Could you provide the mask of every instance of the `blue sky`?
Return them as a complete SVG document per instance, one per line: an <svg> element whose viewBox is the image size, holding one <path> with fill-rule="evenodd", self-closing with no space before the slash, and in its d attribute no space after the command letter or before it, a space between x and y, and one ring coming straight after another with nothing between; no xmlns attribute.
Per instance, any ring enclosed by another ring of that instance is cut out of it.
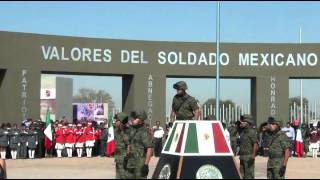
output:
<svg viewBox="0 0 320 180"><path fill-rule="evenodd" d="M102 38L171 41L215 42L215 22L216 2L210 2L0 2L0 30L5 31L28 32L33 33ZM320 25L319 21L320 13L320 2L221 2L221 42L294 43L299 43L299 28L302 27L302 43L320 42ZM83 78L75 77L75 87L96 87L110 91L117 105L121 105L121 81L116 78L109 78L101 77L94 79L87 77ZM222 81L222 98L233 99L240 104L249 103L249 85L240 90L236 93L230 89L238 84L244 83L248 84L248 80L229 81ZM190 93L198 97L201 101L214 96L214 80L206 80L208 87L199 89L204 80L189 80ZM305 81L304 86L305 95L310 98L320 98L317 91L320 87L320 81L313 82ZM290 96L299 96L299 81L293 79L290 83ZM170 104L170 99L174 92L171 87L176 80L168 79L167 84L167 104ZM110 84L115 85L110 88ZM239 93L243 97L238 97Z"/></svg>

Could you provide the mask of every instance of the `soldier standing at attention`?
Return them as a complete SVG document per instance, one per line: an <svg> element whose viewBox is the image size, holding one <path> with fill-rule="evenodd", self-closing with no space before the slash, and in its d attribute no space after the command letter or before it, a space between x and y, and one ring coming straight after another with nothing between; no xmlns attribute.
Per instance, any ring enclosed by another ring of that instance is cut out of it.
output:
<svg viewBox="0 0 320 180"><path fill-rule="evenodd" d="M100 138L100 156L105 157L106 155L106 151L108 139L108 123L104 123L103 126L103 128L101 130L101 134L99 138Z"/></svg>
<svg viewBox="0 0 320 180"><path fill-rule="evenodd" d="M240 125L240 153L239 151L240 159L240 170L241 174L244 179L254 179L255 159L256 155L258 151L258 139L256 130L252 127L253 125L252 117L249 115L243 115L240 119L241 124Z"/></svg>
<svg viewBox="0 0 320 180"><path fill-rule="evenodd" d="M267 168L267 175L268 179L284 179L288 160L290 156L290 146L291 146L288 138L285 133L280 130L282 126L282 122L276 120L272 117L271 116L268 120L270 130L272 134L270 141L269 148L269 158Z"/></svg>
<svg viewBox="0 0 320 180"><path fill-rule="evenodd" d="M127 164L128 156L127 151L129 143L129 136L130 130L128 126L127 127L128 119L128 115L124 113L120 113L115 116L115 121L116 119L115 125L116 129L115 130L115 144L116 142L115 151L116 172L116 179L129 179L131 176L129 172L127 170Z"/></svg>
<svg viewBox="0 0 320 180"><path fill-rule="evenodd" d="M132 173L132 179L146 179L148 175L149 171L149 163L153 153L153 147L152 138L151 134L149 134L147 129L144 124L144 122L147 118L147 116L145 112L133 112L131 113L132 123L132 128L130 131L130 144L128 148L128 159L127 168L130 173Z"/></svg>
<svg viewBox="0 0 320 180"><path fill-rule="evenodd" d="M34 159L35 157L35 151L37 147L38 143L38 134L34 126L31 126L28 134L27 144L29 156L30 159Z"/></svg>
<svg viewBox="0 0 320 180"><path fill-rule="evenodd" d="M19 155L18 157L21 159L26 159L27 157L27 146L28 132L26 131L26 127L22 126L19 135L20 142Z"/></svg>
<svg viewBox="0 0 320 180"><path fill-rule="evenodd" d="M6 124L3 123L1 126L0 131L0 149L1 159L6 159L6 153L9 143L9 130L8 132Z"/></svg>
<svg viewBox="0 0 320 180"><path fill-rule="evenodd" d="M232 121L230 127L228 129L230 136L230 142L232 150L235 156L237 155L237 141L239 136L238 133L238 128L236 126L234 121Z"/></svg>
<svg viewBox="0 0 320 180"><path fill-rule="evenodd" d="M173 99L172 106L171 119L172 123L175 120L198 120L200 116L199 107L195 98L187 94L186 92L187 88L188 90L186 82L182 81L180 81L173 85L173 88L177 90L177 93Z"/></svg>
<svg viewBox="0 0 320 180"><path fill-rule="evenodd" d="M9 139L10 141L9 146L11 150L11 156L13 160L16 160L17 158L18 153L18 149L20 145L19 131L17 127L17 124L14 124L12 129L9 135L10 138Z"/></svg>

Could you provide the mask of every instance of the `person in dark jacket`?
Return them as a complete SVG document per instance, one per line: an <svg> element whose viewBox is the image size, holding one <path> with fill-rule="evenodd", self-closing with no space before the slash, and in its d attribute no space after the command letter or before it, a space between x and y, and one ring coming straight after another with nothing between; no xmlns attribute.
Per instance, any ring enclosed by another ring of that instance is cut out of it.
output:
<svg viewBox="0 0 320 180"><path fill-rule="evenodd" d="M17 159L17 157L18 147L20 146L19 131L17 127L17 124L14 124L12 129L10 133L9 134L9 146L11 150L11 156L13 160Z"/></svg>
<svg viewBox="0 0 320 180"><path fill-rule="evenodd" d="M34 159L35 157L35 151L37 147L38 143L38 134L34 127L31 127L29 131L28 130L28 135L27 144L29 156L30 159Z"/></svg>
<svg viewBox="0 0 320 180"><path fill-rule="evenodd" d="M28 132L26 131L26 127L22 126L19 134L20 145L18 149L19 154L18 157L20 159L26 159L27 157L27 146Z"/></svg>
<svg viewBox="0 0 320 180"><path fill-rule="evenodd" d="M9 144L9 135L8 137L9 132L7 130L6 124L3 123L1 126L0 131L0 149L1 159L6 159L6 154L7 148Z"/></svg>

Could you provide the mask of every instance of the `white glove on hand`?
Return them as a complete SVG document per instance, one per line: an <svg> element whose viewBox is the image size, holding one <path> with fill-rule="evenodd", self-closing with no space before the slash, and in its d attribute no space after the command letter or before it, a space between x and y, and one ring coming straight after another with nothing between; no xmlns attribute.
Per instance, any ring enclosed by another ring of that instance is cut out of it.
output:
<svg viewBox="0 0 320 180"><path fill-rule="evenodd" d="M19 142L18 144L19 148L21 144Z"/></svg>
<svg viewBox="0 0 320 180"><path fill-rule="evenodd" d="M27 141L26 146L28 146L28 142Z"/></svg>
<svg viewBox="0 0 320 180"><path fill-rule="evenodd" d="M38 142L36 142L36 145L38 145Z"/></svg>

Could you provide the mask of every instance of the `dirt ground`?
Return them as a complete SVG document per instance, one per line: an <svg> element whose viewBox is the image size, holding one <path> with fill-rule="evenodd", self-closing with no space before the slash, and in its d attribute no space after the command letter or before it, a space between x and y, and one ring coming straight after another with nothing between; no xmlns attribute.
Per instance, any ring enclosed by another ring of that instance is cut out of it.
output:
<svg viewBox="0 0 320 180"><path fill-rule="evenodd" d="M92 159L84 158L79 159L77 158L66 158L60 159L55 158L51 159L23 160L7 160L7 164L8 178L13 179L39 179L43 178L48 179L111 179L115 178L114 161L112 158L90 158ZM286 178L295 179L315 179L320 178L320 158L316 159L308 158L299 159L295 158L291 158L288 165ZM266 179L266 167L267 159L265 158L258 157L256 161L256 178ZM151 177L155 168L158 159L153 158L150 164L150 171L149 178Z"/></svg>

